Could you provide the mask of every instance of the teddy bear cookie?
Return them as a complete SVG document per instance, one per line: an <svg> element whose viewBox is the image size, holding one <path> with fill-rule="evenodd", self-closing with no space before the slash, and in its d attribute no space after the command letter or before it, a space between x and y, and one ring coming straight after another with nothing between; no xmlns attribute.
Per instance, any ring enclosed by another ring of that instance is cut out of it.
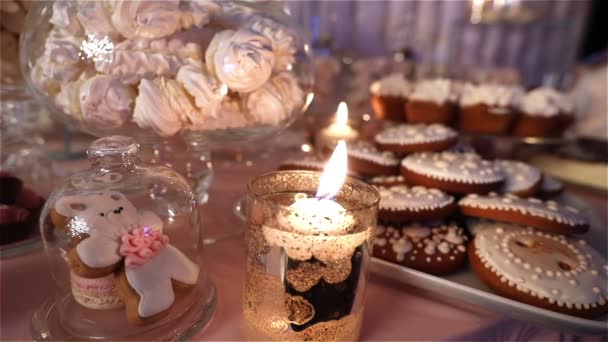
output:
<svg viewBox="0 0 608 342"><path fill-rule="evenodd" d="M413 223L403 226L391 226L377 225L376 236L374 241L373 256L384 260L427 273L438 275L451 273L463 266L467 258L467 244L468 238L463 229L452 223L435 226L428 226L417 223Z"/></svg>
<svg viewBox="0 0 608 342"><path fill-rule="evenodd" d="M577 240L544 232L528 227L504 229L500 225L492 229L480 230L469 247L469 259L473 269L484 282L497 293L505 297L549 310L585 318L593 318L608 312L607 302L608 266L604 258L583 240Z"/></svg>
<svg viewBox="0 0 608 342"><path fill-rule="evenodd" d="M540 170L523 162L511 160L496 160L495 163L502 171L505 177L505 179L501 189L501 193L510 193L522 197L529 197L535 195L539 190L541 186L543 177Z"/></svg>
<svg viewBox="0 0 608 342"><path fill-rule="evenodd" d="M392 152L386 151L381 151L371 142L361 140L348 145L348 155L349 169L363 175L373 176L382 175L391 175L398 174L400 159L395 156Z"/></svg>
<svg viewBox="0 0 608 342"><path fill-rule="evenodd" d="M436 188L447 192L460 194L477 193L486 193L499 189L504 179L503 172L495 165L491 162L483 159L475 153L457 153L445 151L443 152L426 152L411 154L404 158L401 163L401 172L410 184L415 184L432 188Z"/></svg>
<svg viewBox="0 0 608 342"><path fill-rule="evenodd" d="M452 214L456 209L456 204L453 197L437 189L431 189L420 186L409 187L405 185L398 185L390 187L379 187L378 191L381 197L379 207L378 218L382 221L398 222L431 220L444 218Z"/></svg>
<svg viewBox="0 0 608 342"><path fill-rule="evenodd" d="M565 205L561 205L554 201L545 201L535 198L530 198L524 199L511 194L501 195L494 193L487 195L481 195L471 194L461 199L458 204L463 215L519 224L530 226L553 233L564 234L581 234L586 232L589 228L589 223L585 216L580 213L578 209Z"/></svg>
<svg viewBox="0 0 608 342"><path fill-rule="evenodd" d="M82 195L66 196L59 198L55 204L56 217L62 221L79 221L83 237L68 253L67 257L72 273L72 292L76 300L84 306L91 309L108 309L118 306L115 295L121 299L120 307L124 303L127 319L134 325L146 324L158 321L167 315L180 292L194 287L198 281L200 268L178 249L171 245L168 236L163 233L163 222L159 216L150 211L138 210L123 193L115 191L101 191Z"/></svg>
<svg viewBox="0 0 608 342"><path fill-rule="evenodd" d="M450 147L456 143L458 138L457 132L452 129L441 124L429 124L431 125L419 124L414 125L408 124L399 125L387 128L375 136L375 143L381 150L390 151L400 154L405 154L414 152L431 151L441 151Z"/></svg>
<svg viewBox="0 0 608 342"><path fill-rule="evenodd" d="M382 175L378 176L375 176L367 179L367 182L372 185L379 187L389 187L397 185L403 185L407 184L405 177L401 175Z"/></svg>

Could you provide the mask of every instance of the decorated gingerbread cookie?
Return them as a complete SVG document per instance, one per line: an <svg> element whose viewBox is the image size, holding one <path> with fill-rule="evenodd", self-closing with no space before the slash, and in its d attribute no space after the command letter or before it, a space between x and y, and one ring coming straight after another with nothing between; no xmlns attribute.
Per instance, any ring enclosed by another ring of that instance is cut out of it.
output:
<svg viewBox="0 0 608 342"><path fill-rule="evenodd" d="M496 160L495 164L501 169L505 176L505 180L501 189L501 193L510 193L522 197L528 197L533 196L537 193L541 186L542 180L542 174L540 170L523 162L510 160Z"/></svg>
<svg viewBox="0 0 608 342"><path fill-rule="evenodd" d="M381 198L379 205L379 209L378 218L382 221L398 222L431 220L444 218L452 214L456 208L456 204L453 197L437 189L431 189L420 186L409 187L405 185L400 185L391 187L382 187L378 188Z"/></svg>
<svg viewBox="0 0 608 342"><path fill-rule="evenodd" d="M602 256L582 240L569 239L562 235L556 235L529 228L504 228L499 225L492 229L480 230L469 248L469 258L473 269L487 285L502 296L546 309L580 317L593 318L608 312L607 300L608 296L608 265Z"/></svg>
<svg viewBox="0 0 608 342"><path fill-rule="evenodd" d="M375 142L381 150L390 151L400 154L427 151L441 151L450 147L456 143L458 135L454 130L446 126L439 124L429 124L431 125L419 124L414 125L406 124L402 124L394 127L390 127L375 136Z"/></svg>
<svg viewBox="0 0 608 342"><path fill-rule="evenodd" d="M415 184L438 189L448 192L461 194L474 193L485 193L499 189L504 179L504 175L500 169L490 161L484 160L476 154L472 153L457 153L446 151L442 152L425 152L412 154L405 157L401 163L401 171L410 184Z"/></svg>
<svg viewBox="0 0 608 342"><path fill-rule="evenodd" d="M401 175L387 175L385 176L378 176L372 177L367 179L367 182L372 185L380 187L389 187L397 185L404 185L407 183L405 178Z"/></svg>
<svg viewBox="0 0 608 342"><path fill-rule="evenodd" d="M371 142L365 141L357 141L348 145L348 155L349 169L363 175L373 176L380 175L391 175L398 174L400 159L395 156L392 152L378 150Z"/></svg>
<svg viewBox="0 0 608 342"><path fill-rule="evenodd" d="M466 262L467 238L463 229L452 223L438 226L429 226L413 223L405 226L390 226L378 225L374 242L373 256L378 258L431 274L441 275L456 271Z"/></svg>
<svg viewBox="0 0 608 342"><path fill-rule="evenodd" d="M543 177L539 192L539 196L543 198L549 198L554 197L562 193L564 189L564 184L558 180L545 174L544 173Z"/></svg>
<svg viewBox="0 0 608 342"><path fill-rule="evenodd" d="M124 303L127 317L130 322L137 325L155 322L161 319L168 313L176 298L176 290L192 288L198 281L199 267L180 251L170 244L169 238L162 232L163 222L156 214L150 211L139 211L122 193L115 191L103 191L77 196L66 196L59 198L55 204L55 209L59 217L77 217L80 222L84 237L68 254L69 264L75 276L72 277L74 292L79 303L86 302L86 292L79 291L84 283L103 288L106 293L114 293L106 276L113 274L116 291ZM107 309L107 306L86 306L90 308Z"/></svg>
<svg viewBox="0 0 608 342"><path fill-rule="evenodd" d="M554 233L566 234L583 233L587 231L589 227L589 223L585 216L580 213L578 209L568 206L561 205L553 201L545 201L535 198L521 198L511 194L503 195L499 195L491 192L488 196L472 194L461 199L458 203L462 214L468 216L492 219L498 221L527 225Z"/></svg>

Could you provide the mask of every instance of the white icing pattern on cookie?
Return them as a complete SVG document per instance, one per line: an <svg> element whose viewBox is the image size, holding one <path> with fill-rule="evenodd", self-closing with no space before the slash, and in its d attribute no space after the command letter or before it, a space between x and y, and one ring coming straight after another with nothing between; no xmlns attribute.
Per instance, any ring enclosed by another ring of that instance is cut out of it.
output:
<svg viewBox="0 0 608 342"><path fill-rule="evenodd" d="M384 152L377 149L372 143L365 141L357 141L349 145L348 152L349 157L352 157L376 163L381 165L388 166L397 166L399 163L399 159L391 152Z"/></svg>
<svg viewBox="0 0 608 342"><path fill-rule="evenodd" d="M585 310L606 304L607 292L606 285L608 280L605 272L599 272L606 265L606 260L582 240L577 242L562 235L555 235L539 231L532 228L521 228L511 227L507 229L497 228L480 230L474 241L476 254L486 268L501 278L501 282L522 292L547 301L552 304L571 309Z"/></svg>
<svg viewBox="0 0 608 342"><path fill-rule="evenodd" d="M472 153L457 153L446 151L435 153L424 152L412 154L403 159L401 165L405 168L415 173L425 176L440 180L469 184L482 184L495 183L504 179L503 173L491 162L483 159L476 154Z"/></svg>
<svg viewBox="0 0 608 342"><path fill-rule="evenodd" d="M398 263L404 261L407 253L418 254L419 250L423 255L417 256L428 263L434 259L441 262L442 257L449 258L466 251L466 242L468 239L464 232L464 230L453 223L434 227L430 227L424 226L418 223L412 223L400 228L378 225L374 242L374 246L384 247L388 244L395 254L395 258ZM412 261L417 257L413 255L413 259L410 257Z"/></svg>
<svg viewBox="0 0 608 342"><path fill-rule="evenodd" d="M494 162L503 172L505 176L505 181L502 188L502 193L516 193L522 191L528 190L541 181L542 173L536 168L523 162L508 160L498 160Z"/></svg>
<svg viewBox="0 0 608 342"><path fill-rule="evenodd" d="M420 186L409 187L404 185L399 185L387 188L383 187L378 188L381 198L379 205L381 210L402 211L411 211L415 212L427 210L432 210L445 207L455 202L453 197L437 189L431 189Z"/></svg>
<svg viewBox="0 0 608 342"><path fill-rule="evenodd" d="M428 125L422 124L411 125L405 124L400 125L388 128L375 136L375 141L380 144L411 145L443 141L456 138L458 134L452 129L440 124L432 124Z"/></svg>
<svg viewBox="0 0 608 342"><path fill-rule="evenodd" d="M468 195L460 200L458 204L461 206L483 209L498 210L507 212L512 211L535 217L541 218L571 226L584 226L588 225L588 220L580 213L578 209L568 206L561 205L554 201L545 201L535 198L529 198L525 199L511 194L501 195L495 193L491 193L485 196L474 194Z"/></svg>

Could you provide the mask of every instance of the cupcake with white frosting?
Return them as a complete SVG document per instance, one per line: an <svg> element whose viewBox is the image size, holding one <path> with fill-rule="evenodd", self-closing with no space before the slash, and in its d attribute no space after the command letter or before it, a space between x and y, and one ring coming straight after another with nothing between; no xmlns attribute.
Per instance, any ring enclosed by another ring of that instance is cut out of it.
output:
<svg viewBox="0 0 608 342"><path fill-rule="evenodd" d="M549 87L539 87L527 93L523 98L520 104L519 108L522 114L514 126L513 133L518 136L529 137L559 137L569 127L573 120L574 105L572 100L565 94Z"/></svg>
<svg viewBox="0 0 608 342"><path fill-rule="evenodd" d="M407 101L406 110L407 121L411 123L437 123L448 124L452 123L455 117L457 106L457 102L460 95L460 86L457 82L446 79L427 79L417 82Z"/></svg>
<svg viewBox="0 0 608 342"><path fill-rule="evenodd" d="M411 83L401 74L391 74L380 79L372 83L370 87L371 97L371 104L377 118L383 120L402 122L406 121L405 110L405 106L408 98L413 88Z"/></svg>
<svg viewBox="0 0 608 342"><path fill-rule="evenodd" d="M483 84L479 85L465 84L463 87L460 102L459 128L463 131L476 133L503 134L508 132L516 116L516 107L521 98L523 91L519 87L496 84Z"/></svg>

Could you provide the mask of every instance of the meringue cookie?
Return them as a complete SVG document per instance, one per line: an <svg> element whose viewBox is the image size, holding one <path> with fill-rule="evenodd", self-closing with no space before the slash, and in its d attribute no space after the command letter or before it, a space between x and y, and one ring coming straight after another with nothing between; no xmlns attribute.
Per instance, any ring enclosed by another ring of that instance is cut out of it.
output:
<svg viewBox="0 0 608 342"><path fill-rule="evenodd" d="M53 3L52 8L52 15L49 22L53 24L57 27L65 30L73 35L82 35L82 28L79 22L76 18L76 16L78 9L78 3L74 1L58 0Z"/></svg>
<svg viewBox="0 0 608 342"><path fill-rule="evenodd" d="M79 90L79 95L80 107L83 119L90 125L105 129L120 127L125 124L131 113L136 94L134 89L121 83L116 79L103 75L97 75L83 82Z"/></svg>
<svg viewBox="0 0 608 342"><path fill-rule="evenodd" d="M153 79L160 76L169 77L174 77L181 66L188 64L200 64L197 58L202 58L200 48L196 44L190 43L185 43L179 40L157 40L153 41L143 40L135 40L123 42L117 45L113 53L109 58L95 61L95 67L99 72L117 77L124 83L131 84L136 84L143 78ZM180 54L186 56L181 58Z"/></svg>
<svg viewBox="0 0 608 342"><path fill-rule="evenodd" d="M137 37L154 39L155 38L161 38L169 35L180 29L182 13L179 7L179 1L175 0L149 1L145 0L117 0L113 4L114 11L111 18L114 27L126 38L133 38Z"/></svg>
<svg viewBox="0 0 608 342"><path fill-rule="evenodd" d="M215 2L204 0L194 0L183 4L181 20L181 27L184 29L189 29L193 27L201 28L209 23L213 17L217 17L221 11L221 6Z"/></svg>
<svg viewBox="0 0 608 342"><path fill-rule="evenodd" d="M274 66L275 58L270 39L260 34L255 33L251 31L241 29L237 31L229 30L222 31L216 34L210 43L207 49L205 59L208 68L211 74L215 76L222 82L227 85L229 89L240 92L250 92L258 88L267 81L271 74Z"/></svg>
<svg viewBox="0 0 608 342"><path fill-rule="evenodd" d="M176 79L190 95L194 98L196 106L200 109L201 114L194 117L188 117L194 126L199 126L201 116L207 116L213 118L217 117L216 110L228 90L223 88L214 78L209 75L201 68L187 65L180 68L177 74Z"/></svg>
<svg viewBox="0 0 608 342"><path fill-rule="evenodd" d="M471 106L479 104L484 104L490 106L494 106L507 107L516 105L519 101L523 92L521 88L514 86L509 86L497 84L487 84L475 85L468 83L463 86L460 102L461 106Z"/></svg>
<svg viewBox="0 0 608 342"><path fill-rule="evenodd" d="M225 98L220 105L218 109L218 117L216 118L203 117L196 129L203 130L213 130L234 129L246 127L251 124L252 120L248 117L246 113L242 111L237 101Z"/></svg>
<svg viewBox="0 0 608 342"><path fill-rule="evenodd" d="M280 72L270 80L276 88L281 97L281 101L289 112L296 110L301 110L305 97L304 91L303 91L293 73L289 72Z"/></svg>
<svg viewBox="0 0 608 342"><path fill-rule="evenodd" d="M179 112L172 108L166 94L163 90L163 83L165 82L163 78L158 78L154 80L142 79L138 87L139 93L135 101L135 107L133 113L133 120L140 128L149 128L153 130L161 136L171 136L178 132L183 126L182 119Z"/></svg>
<svg viewBox="0 0 608 342"><path fill-rule="evenodd" d="M291 70L294 63L296 50L295 45L295 35L289 32L287 27L271 19L257 16L253 16L249 21L249 27L251 31L262 34L269 38L272 44L272 49L275 54L276 61L274 69L277 70Z"/></svg>
<svg viewBox="0 0 608 342"><path fill-rule="evenodd" d="M573 101L564 94L554 89L547 87L539 87L526 94L523 98L520 105L520 109L524 112L531 115L546 116L553 116L562 113L571 113L574 108Z"/></svg>
<svg viewBox="0 0 608 342"><path fill-rule="evenodd" d="M101 37L107 36L113 38L118 38L119 34L115 27L113 25L111 19L111 9L106 1L81 1L78 10L77 17L86 34L92 34Z"/></svg>
<svg viewBox="0 0 608 342"><path fill-rule="evenodd" d="M39 58L33 71L32 78L36 83L42 86L49 86L50 80L62 84L72 81L78 78L85 66L80 57L80 50L79 48L80 40L62 29L57 28L53 28L46 39L44 52Z"/></svg>
<svg viewBox="0 0 608 342"><path fill-rule="evenodd" d="M296 80L290 72L281 72L262 87L252 93L248 94L245 105L248 110L255 121L264 124L275 125L285 119L299 105L301 105L304 95Z"/></svg>
<svg viewBox="0 0 608 342"><path fill-rule="evenodd" d="M190 124L197 121L202 115L200 110L194 105L192 98L186 91L178 81L171 79L165 79L163 78L159 85L169 103L169 106L177 113L178 113L183 122Z"/></svg>
<svg viewBox="0 0 608 342"><path fill-rule="evenodd" d="M58 107L65 113L77 119L81 119L81 111L79 97L79 93L83 80L75 80L77 81L72 81L62 86L60 91L55 98L55 102Z"/></svg>

